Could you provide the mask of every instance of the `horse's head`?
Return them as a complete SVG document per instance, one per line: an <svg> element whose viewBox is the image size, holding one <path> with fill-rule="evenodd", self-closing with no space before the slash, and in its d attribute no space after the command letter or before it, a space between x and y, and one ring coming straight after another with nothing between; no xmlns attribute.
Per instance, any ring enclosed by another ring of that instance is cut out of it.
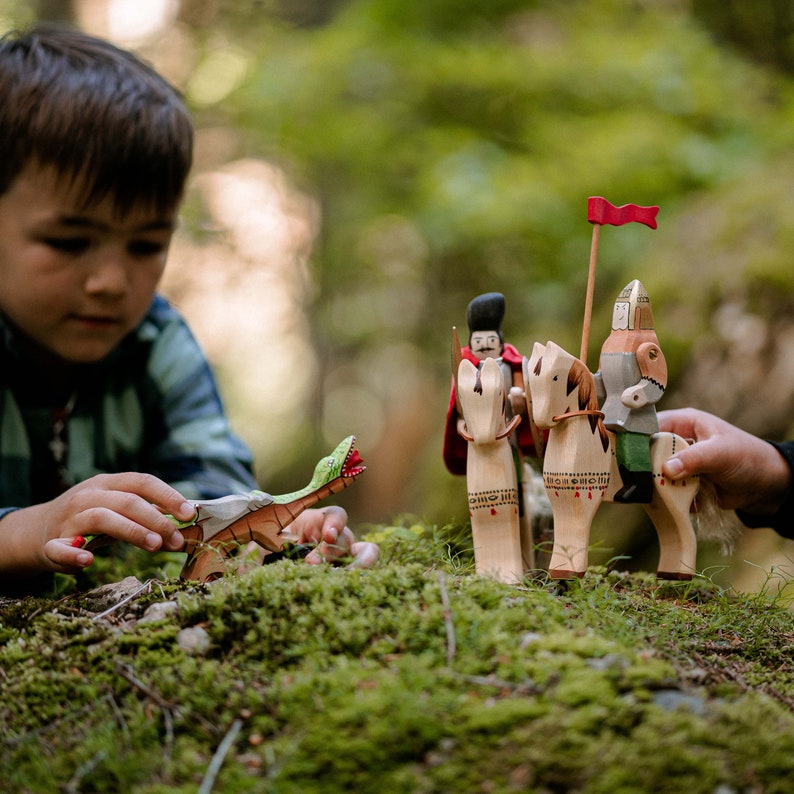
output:
<svg viewBox="0 0 794 794"><path fill-rule="evenodd" d="M532 415L538 427L545 429L556 425L555 417L573 411L597 407L593 376L581 362L552 341L545 345L535 343L531 357L525 362L524 373L526 387L530 394Z"/></svg>
<svg viewBox="0 0 794 794"><path fill-rule="evenodd" d="M476 444L485 443L493 443L505 430L504 410L505 398L505 388L504 377L497 361L492 358L485 358L479 371L470 361L463 359L459 365L457 381L457 392L469 440Z"/></svg>

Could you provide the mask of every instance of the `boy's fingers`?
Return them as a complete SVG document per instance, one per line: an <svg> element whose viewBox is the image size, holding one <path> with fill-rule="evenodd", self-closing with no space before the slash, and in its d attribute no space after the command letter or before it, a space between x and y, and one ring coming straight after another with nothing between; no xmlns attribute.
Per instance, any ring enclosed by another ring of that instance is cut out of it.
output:
<svg viewBox="0 0 794 794"><path fill-rule="evenodd" d="M184 540L173 522L153 505L133 494L125 493L116 493L105 497L103 505L87 507L75 515L75 525L80 535L105 534L123 542L127 542L149 551L154 551L162 547L172 550L179 550L184 544Z"/></svg>
<svg viewBox="0 0 794 794"><path fill-rule="evenodd" d="M369 568L375 565L379 558L380 550L377 544L369 542L356 542L351 547L351 552L354 558L348 567L355 568Z"/></svg>
<svg viewBox="0 0 794 794"><path fill-rule="evenodd" d="M123 475L124 481L113 481L112 485L115 490L139 497L161 509L161 511L183 521L189 521L195 514L196 508L172 487L155 476L143 473L132 472Z"/></svg>
<svg viewBox="0 0 794 794"><path fill-rule="evenodd" d="M355 538L353 532L349 528L345 527L343 531L331 542L324 540L306 557L306 561L310 564L320 564L324 562L329 562L339 558L349 556L352 552Z"/></svg>
<svg viewBox="0 0 794 794"><path fill-rule="evenodd" d="M346 528L348 517L346 511L342 508L338 506L329 506L322 511L323 517L322 531L321 533L322 541L329 544L336 544L343 534Z"/></svg>
<svg viewBox="0 0 794 794"><path fill-rule="evenodd" d="M71 538L57 538L46 542L44 549L45 556L60 572L73 572L86 567L92 563L94 558L92 553L84 549L74 546Z"/></svg>
<svg viewBox="0 0 794 794"><path fill-rule="evenodd" d="M701 468L699 465L699 455L692 455L691 447L678 453L664 462L662 466L662 473L667 477L673 480L679 480L701 473Z"/></svg>

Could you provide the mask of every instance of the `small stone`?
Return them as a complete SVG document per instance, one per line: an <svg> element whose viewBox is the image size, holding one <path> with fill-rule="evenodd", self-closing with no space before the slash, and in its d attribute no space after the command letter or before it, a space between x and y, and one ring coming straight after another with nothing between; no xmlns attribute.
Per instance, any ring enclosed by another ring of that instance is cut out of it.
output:
<svg viewBox="0 0 794 794"><path fill-rule="evenodd" d="M135 576L128 576L119 582L109 583L86 593L81 597L82 605L88 610L99 613L107 610L122 602L126 598L132 596L143 589L143 585Z"/></svg>
<svg viewBox="0 0 794 794"><path fill-rule="evenodd" d="M139 623L153 622L163 620L175 614L178 609L178 605L176 601L167 601L163 602L157 602L152 604L148 607L139 621Z"/></svg>
<svg viewBox="0 0 794 794"><path fill-rule="evenodd" d="M604 671L612 669L624 669L628 666L628 662L625 658L618 654L611 653L601 657L594 657L586 660L586 664L592 669L598 671Z"/></svg>
<svg viewBox="0 0 794 794"><path fill-rule="evenodd" d="M531 645L539 641L542 637L541 633L529 631L522 634L519 643L519 649L524 650Z"/></svg>
<svg viewBox="0 0 794 794"><path fill-rule="evenodd" d="M673 689L659 690L653 694L653 702L662 708L666 711L673 711L683 708L688 710L697 715L703 715L706 710L705 700L701 697L693 694L689 694Z"/></svg>
<svg viewBox="0 0 794 794"><path fill-rule="evenodd" d="M194 626L180 630L176 639L178 646L191 655L203 655L208 649L210 645L210 636L202 626Z"/></svg>

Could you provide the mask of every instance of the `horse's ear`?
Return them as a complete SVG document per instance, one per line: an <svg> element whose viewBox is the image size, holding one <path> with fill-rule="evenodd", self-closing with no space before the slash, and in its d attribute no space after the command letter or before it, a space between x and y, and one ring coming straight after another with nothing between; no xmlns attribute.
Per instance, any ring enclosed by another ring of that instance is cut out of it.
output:
<svg viewBox="0 0 794 794"><path fill-rule="evenodd" d="M557 355L565 350L553 341L549 341L546 346L548 353Z"/></svg>
<svg viewBox="0 0 794 794"><path fill-rule="evenodd" d="M523 363L525 382L528 378L528 374L531 373L536 375L540 375L540 365L545 352L545 346L538 342L534 342L532 353L529 359L525 359Z"/></svg>
<svg viewBox="0 0 794 794"><path fill-rule="evenodd" d="M462 359L459 364L458 369L458 378L463 377L470 376L475 373L477 369L473 363L467 359Z"/></svg>

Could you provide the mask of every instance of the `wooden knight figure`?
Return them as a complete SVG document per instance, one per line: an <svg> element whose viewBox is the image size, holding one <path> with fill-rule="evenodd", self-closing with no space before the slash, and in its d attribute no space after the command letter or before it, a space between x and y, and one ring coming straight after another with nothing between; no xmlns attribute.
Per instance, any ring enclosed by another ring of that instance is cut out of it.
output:
<svg viewBox="0 0 794 794"><path fill-rule="evenodd" d="M653 492L653 480L650 451L650 437L659 430L655 405L664 393L667 383L667 365L656 334L649 296L641 282L635 279L620 292L614 305L611 333L602 347L598 370L595 374L596 387L604 416L604 424L615 436L617 461L623 485L614 495L614 502L650 504Z"/></svg>

